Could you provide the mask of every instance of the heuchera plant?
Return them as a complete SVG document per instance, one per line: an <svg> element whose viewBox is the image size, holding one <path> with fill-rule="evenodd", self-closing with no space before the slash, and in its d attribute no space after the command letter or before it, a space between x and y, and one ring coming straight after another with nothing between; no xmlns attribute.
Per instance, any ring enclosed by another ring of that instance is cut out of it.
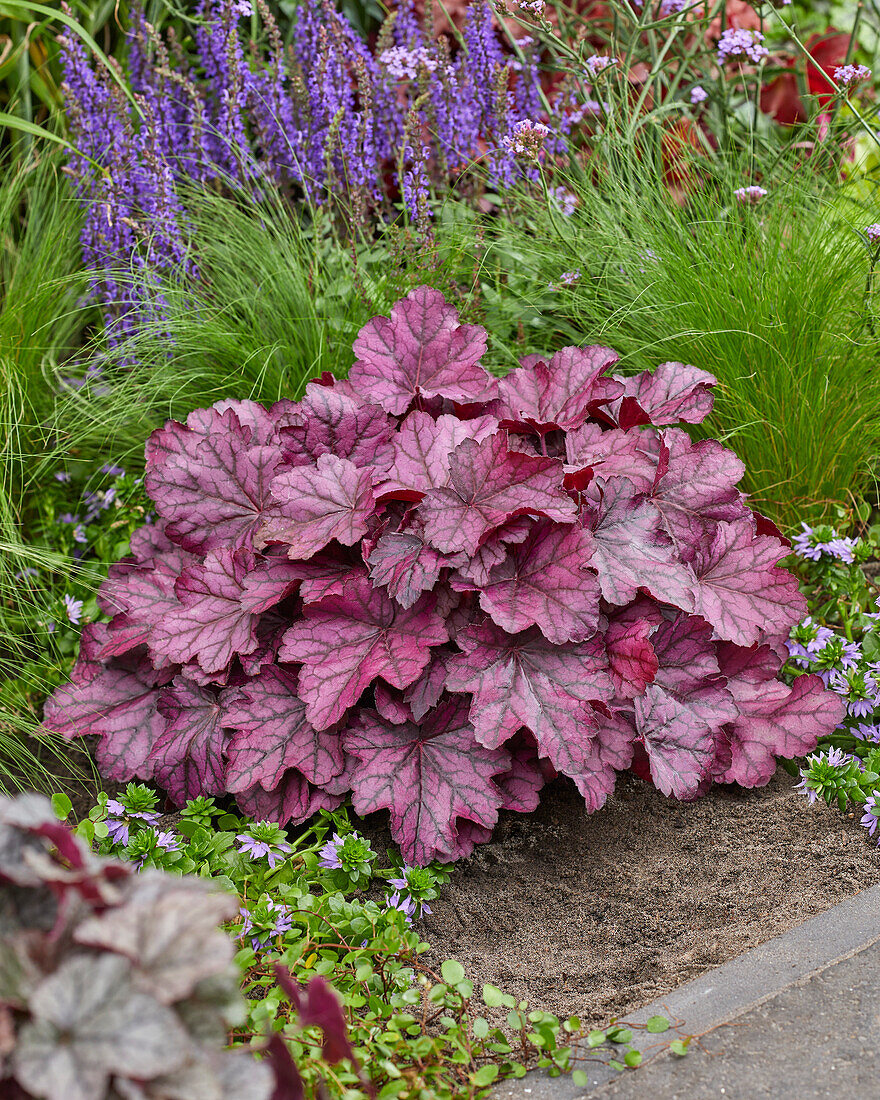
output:
<svg viewBox="0 0 880 1100"><path fill-rule="evenodd" d="M133 536L130 556L111 569L100 600L111 622L87 627L73 678L47 704L46 725L68 736L98 735L97 762L109 779L151 778L175 800L231 792L249 816L296 823L350 795L358 814L386 809L407 861L455 860L489 837L501 808L532 811L545 779L559 772L573 778L591 812L604 804L619 771L632 766L670 796L695 799L715 781L761 786L771 778L777 756L802 755L842 719L844 705L814 676L799 677L791 688L776 678L787 655L785 639L806 608L794 577L776 565L788 546L771 523L748 508L736 485L745 470L735 455L711 439L693 443L676 422L698 423L711 411L713 376L678 362L627 379L609 373L618 356L605 347L564 348L549 359L533 355L501 380L484 370L485 330L463 324L437 291L421 286L360 332L348 381L321 377L298 403L221 402L155 432L147 443L146 485L159 519Z"/></svg>
<svg viewBox="0 0 880 1100"><path fill-rule="evenodd" d="M283 1064L280 1052L270 1051L270 1062L258 1064L249 1053L224 1051L227 1028L244 1020L244 1005L239 992L240 973L233 961L234 946L217 924L238 914L238 902L234 895L216 892L209 881L149 871L136 875L132 866L96 856L56 818L47 799L31 794L0 802L0 1094L13 1100L104 1100L170 1100L190 1095L221 1100L268 1100L270 1095L295 1096L278 1085L269 1064Z"/></svg>

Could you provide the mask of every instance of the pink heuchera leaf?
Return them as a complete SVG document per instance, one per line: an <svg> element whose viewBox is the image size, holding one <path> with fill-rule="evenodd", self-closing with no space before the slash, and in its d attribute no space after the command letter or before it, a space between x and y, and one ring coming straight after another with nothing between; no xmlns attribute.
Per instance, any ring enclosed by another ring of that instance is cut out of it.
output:
<svg viewBox="0 0 880 1100"><path fill-rule="evenodd" d="M653 684L648 686L644 694L634 700L636 727L643 741L650 763L650 773L655 786L665 794L686 800L695 794L715 761L716 745L712 729L674 695Z"/></svg>
<svg viewBox="0 0 880 1100"><path fill-rule="evenodd" d="M713 440L702 440L693 445L684 431L671 429L664 432L663 445L667 452L664 461L665 470L650 494L651 501L661 514L663 525L685 559L690 558L692 546L712 539L717 521L733 521L750 516L736 485L746 471L744 465L732 452Z"/></svg>
<svg viewBox="0 0 880 1100"><path fill-rule="evenodd" d="M215 675L225 669L235 655L248 655L257 648L256 626L258 613L284 598L296 583L286 574L274 579L265 569L260 575L257 589L248 586L248 574L255 570L255 558L248 550L221 550L210 551L202 564L188 567L177 581L175 589L180 603L175 607L169 607L162 619L152 630L150 644L154 652L183 664L195 657L200 668L209 675Z"/></svg>
<svg viewBox="0 0 880 1100"><path fill-rule="evenodd" d="M578 773L590 753L590 743L596 731L596 718L587 701L610 698L613 692L601 638L582 643L555 647L536 628L513 637L492 624L467 628L456 640L464 652L447 660L447 687L451 692L472 692L471 717L477 739L491 749L499 746L524 726L533 734L541 755L547 757L557 770L569 775Z"/></svg>
<svg viewBox="0 0 880 1100"><path fill-rule="evenodd" d="M213 412L212 429L206 434L194 431L173 421L154 433L148 442L145 486L165 522L165 532L171 540L193 553L203 553L212 548L252 547L254 533L269 502L269 485L281 467L281 452L277 446L251 444L251 429L241 426L235 413L231 410L222 414Z"/></svg>
<svg viewBox="0 0 880 1100"><path fill-rule="evenodd" d="M464 552L473 554L492 531L516 516L528 514L545 516L563 523L572 523L576 512L575 504L562 490L562 465L557 459L533 456L509 450L503 432L480 442L466 440L457 447L450 458L450 485L428 492L419 508L428 542L445 553Z"/></svg>
<svg viewBox="0 0 880 1100"><path fill-rule="evenodd" d="M491 779L509 769L510 759L505 751L485 749L476 742L468 717L467 700L447 698L419 725L409 722L394 726L368 710L360 710L344 733L346 752L355 758L352 774L352 801L356 812L361 815L385 809L390 811L390 829L406 861L421 866L455 846L459 818L489 829L495 825L503 797Z"/></svg>
<svg viewBox="0 0 880 1100"><path fill-rule="evenodd" d="M776 770L776 758L803 756L815 749L818 738L833 731L846 715L846 704L840 696L826 689L818 676L806 675L797 677L791 688L775 679L780 663L768 645L747 649L723 643L719 648L720 664L740 714L725 729L730 744L731 756L729 767L718 777L724 782L735 782L745 787L761 786L768 782Z"/></svg>
<svg viewBox="0 0 880 1100"><path fill-rule="evenodd" d="M717 383L717 379L709 373L679 362L670 362L659 365L653 372L643 372L633 377L626 378L615 376L624 386L624 400L630 397L647 416L646 420L657 426L674 424L678 422L699 423L711 412L714 400L711 390Z"/></svg>
<svg viewBox="0 0 880 1100"><path fill-rule="evenodd" d="M141 675L118 668L94 665L82 667L78 665L71 683L62 685L45 704L44 723L49 731L59 733L69 739L90 735L99 737L95 752L102 775L119 782L135 778L150 779L153 773L155 746L166 725L157 710L159 690L156 686L156 675Z"/></svg>
<svg viewBox="0 0 880 1100"><path fill-rule="evenodd" d="M586 468L592 469L595 476L604 479L623 476L627 478L638 492L649 492L653 486L657 469L657 457L647 448L651 441L646 432L624 431L617 429L602 429L596 422L587 422L576 430L568 433L565 441L567 474Z"/></svg>
<svg viewBox="0 0 880 1100"><path fill-rule="evenodd" d="M279 656L280 660L303 662L299 683L300 696L306 702L308 719L319 731L338 722L371 683L380 676L394 687L404 688L416 680L430 660L430 647L447 641L448 633L442 617L435 611L433 597L424 598L409 609L404 610L380 590L372 588L366 576L355 575L345 584L342 596L331 596L304 608L304 617L292 625L285 636Z"/></svg>
<svg viewBox="0 0 880 1100"><path fill-rule="evenodd" d="M449 462L452 451L465 439L484 440L498 431L498 420L490 416L481 416L465 421L449 414L442 414L436 420L425 412L415 410L407 416L394 439L394 461L385 477L376 489L376 498L382 500L391 498L418 501L431 489L445 486L449 479Z"/></svg>
<svg viewBox="0 0 880 1100"><path fill-rule="evenodd" d="M290 426L282 428L282 437L288 453L303 459L303 464L310 464L321 455L328 454L347 460L357 467L373 467L378 471L387 469L394 457L394 427L384 410L377 405L365 403L343 391L340 386L327 387L310 382L303 400L289 412L285 419Z"/></svg>
<svg viewBox="0 0 880 1100"><path fill-rule="evenodd" d="M262 670L259 676L238 687L227 689L221 696L223 725L234 732L226 750L227 760L226 787L231 792L241 792L259 783L267 790L275 789L288 768L297 768L311 783L321 786L329 784L344 771L341 737L333 731L316 732L305 717L305 705L297 694L297 676L283 669L270 666Z"/></svg>
<svg viewBox="0 0 880 1100"><path fill-rule="evenodd" d="M180 677L170 686L163 690L158 703L159 712L165 720L165 730L157 739L154 746L155 760L154 776L156 781L177 805L183 805L187 800L203 795L218 795L225 792L225 770L223 756L230 733L223 728L221 707L216 695Z"/></svg>
<svg viewBox="0 0 880 1100"><path fill-rule="evenodd" d="M493 568L480 595L480 605L500 627L513 634L536 624L549 640L558 644L583 641L597 632L599 618L599 586L594 576L584 571L592 555L592 539L587 531L577 526L563 527L542 520L536 524L525 541L509 550L505 560Z"/></svg>
<svg viewBox="0 0 880 1100"><path fill-rule="evenodd" d="M421 523L407 530L388 533L379 537L375 547L367 559L373 584L384 587L399 605L405 609L411 608L423 592L432 590L440 576L441 571L447 563L445 557L426 544L421 533Z"/></svg>
<svg viewBox="0 0 880 1100"><path fill-rule="evenodd" d="M643 589L656 599L689 610L693 610L692 588L694 581L687 567L676 561L671 541L662 530L658 513L650 504L635 494L634 487L626 478L614 477L603 483L596 481L596 490L600 499L587 510L584 518L593 535L594 549L590 566L596 570L603 598L612 604L623 605L635 599L639 588Z"/></svg>
<svg viewBox="0 0 880 1100"><path fill-rule="evenodd" d="M318 458L316 466L300 466L279 475L271 483L273 506L257 535L257 545L264 546L268 541L286 544L291 559L309 559L334 539L346 546L355 545L368 531L367 521L375 509L371 470L359 468L349 461L325 453Z"/></svg>
<svg viewBox="0 0 880 1100"><path fill-rule="evenodd" d="M604 714L600 711L596 714L597 728L577 771L569 774L584 799L588 812L594 812L602 807L615 786L617 773L629 767L633 757L635 734L630 724L613 713Z"/></svg>
<svg viewBox="0 0 880 1100"><path fill-rule="evenodd" d="M501 792L503 798L502 809L513 810L526 813L533 812L539 806L540 792L547 779L539 761L536 744L525 737L520 737L507 746L511 758L510 769L494 777L494 782Z"/></svg>
<svg viewBox="0 0 880 1100"><path fill-rule="evenodd" d="M310 784L298 769L289 769L282 777L275 787L268 791L259 783L246 790L236 793L236 802L244 814L256 820L268 820L282 825L304 823L322 809L332 811L338 808L344 800L344 796Z"/></svg>
<svg viewBox="0 0 880 1100"><path fill-rule="evenodd" d="M697 579L694 611L710 622L721 638L746 647L767 640L787 637L791 628L805 616L807 609L806 601L799 591L796 578L776 565L785 550L777 540L769 536L756 536L748 519L731 523L720 522L710 544L697 546L691 564Z"/></svg>
<svg viewBox="0 0 880 1100"><path fill-rule="evenodd" d="M556 429L573 430L585 422L592 409L622 394L623 388L620 382L604 376L609 367L619 360L617 353L606 347L595 345L586 348L570 347L560 349L547 364L541 356L528 356L520 367L508 373L498 382L501 401L502 426L517 431L525 430L543 435Z"/></svg>
<svg viewBox="0 0 880 1100"><path fill-rule="evenodd" d="M390 318L376 317L363 328L354 342L354 350L358 358L349 372L349 383L394 415L402 416L416 397L442 397L461 402L488 402L496 396L497 384L478 362L488 346L484 328L460 324L457 311L447 303L440 292L424 286L415 289L393 307Z"/></svg>
<svg viewBox="0 0 880 1100"><path fill-rule="evenodd" d="M524 514L509 521L491 533L472 556L458 555L455 560L459 562L454 577L454 586L457 590L472 591L486 585L492 568L505 560L508 546L521 543L528 537L533 525L533 520Z"/></svg>
<svg viewBox="0 0 880 1100"><path fill-rule="evenodd" d="M610 674L615 693L620 698L632 698L641 694L654 679L659 667L658 658L650 639L654 627L648 620L638 620L634 622L611 622L605 634L605 642Z"/></svg>

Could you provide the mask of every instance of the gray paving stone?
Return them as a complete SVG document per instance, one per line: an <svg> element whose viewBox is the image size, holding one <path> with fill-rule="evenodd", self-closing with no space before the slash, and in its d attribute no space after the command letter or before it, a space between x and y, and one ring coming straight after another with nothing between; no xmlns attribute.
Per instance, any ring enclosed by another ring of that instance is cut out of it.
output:
<svg viewBox="0 0 880 1100"><path fill-rule="evenodd" d="M852 1053L862 1036L869 1050L880 1050L878 1013L880 1009L880 945L880 903L880 886L867 890L691 982L627 1017L627 1022L640 1023L657 1013L679 1021L682 1034L701 1034L724 1023L743 1019L753 1046L738 1068L751 1064L751 1078L714 1082L713 1070L723 1064L705 1055L691 1054L681 1060L664 1053L647 1065L622 1077L600 1064L587 1065L588 1087L575 1086L568 1077L550 1078L543 1072L531 1073L519 1081L502 1083L493 1091L493 1100L581 1100L586 1097L687 1097L700 1100L703 1096L757 1100L765 1096L809 1100L814 1096L880 1098L880 1084L856 1085L851 1065L860 1062L859 1074L877 1073L875 1055L864 1059ZM842 998L853 1007L846 1023L856 1040L848 1040L847 1070L840 1075L828 1069L833 1017ZM797 1044L798 1013L806 1014L805 1004L812 1003L811 1018L817 1030ZM648 1057L656 1054L659 1036L636 1031L633 1042ZM797 1082L797 1087L825 1088L837 1081L839 1092L781 1092L787 1078ZM724 1026L705 1043L718 1044L724 1032L725 1049L736 1050L726 1036L738 1029ZM772 1003L779 1005L779 1028L759 1025L758 1011L770 1014L760 1018L773 1020ZM700 1084L676 1084L681 1074L703 1072ZM775 1083L771 1092L741 1090L763 1088L762 1079ZM666 1093L654 1092L652 1079L673 1090ZM778 999L788 990L792 1001ZM735 1075L736 1064L731 1062L730 1075ZM740 1092L719 1091L736 1086ZM761 1053L762 1034L767 1052ZM610 1092L628 1087L632 1092ZM805 1001L796 1000L802 989Z"/></svg>

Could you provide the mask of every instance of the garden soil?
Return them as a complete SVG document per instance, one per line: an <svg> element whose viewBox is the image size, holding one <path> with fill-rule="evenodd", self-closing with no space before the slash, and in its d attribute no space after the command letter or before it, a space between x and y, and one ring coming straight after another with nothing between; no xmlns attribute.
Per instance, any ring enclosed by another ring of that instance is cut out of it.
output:
<svg viewBox="0 0 880 1100"><path fill-rule="evenodd" d="M717 786L707 797L692 803L673 802L634 776L624 776L603 810L588 816L574 785L559 779L544 789L540 809L533 815L505 813L491 841L457 864L433 909L416 927L432 947L423 960L436 967L448 956L461 961L478 990L487 981L540 1009L564 1016L577 1013L586 1025L624 1014L794 926L880 880L880 853L851 813L848 818L820 803L811 807L791 777L781 769L767 787L753 791Z"/></svg>

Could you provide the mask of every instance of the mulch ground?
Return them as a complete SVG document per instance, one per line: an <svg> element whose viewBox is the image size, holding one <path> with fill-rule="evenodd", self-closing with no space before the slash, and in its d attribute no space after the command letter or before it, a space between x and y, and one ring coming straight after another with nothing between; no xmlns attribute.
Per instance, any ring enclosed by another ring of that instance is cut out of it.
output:
<svg viewBox="0 0 880 1100"><path fill-rule="evenodd" d="M767 787L755 791L721 787L694 803L673 802L634 776L624 776L605 808L590 817L572 783L560 779L544 789L541 807L534 815L504 814L492 840L456 866L452 878L418 928L433 949L424 959L437 965L448 956L460 960L478 988L487 981L541 1009L596 1024L639 1007L880 880L880 852L854 820L819 803L811 808L791 777L781 769Z"/></svg>

